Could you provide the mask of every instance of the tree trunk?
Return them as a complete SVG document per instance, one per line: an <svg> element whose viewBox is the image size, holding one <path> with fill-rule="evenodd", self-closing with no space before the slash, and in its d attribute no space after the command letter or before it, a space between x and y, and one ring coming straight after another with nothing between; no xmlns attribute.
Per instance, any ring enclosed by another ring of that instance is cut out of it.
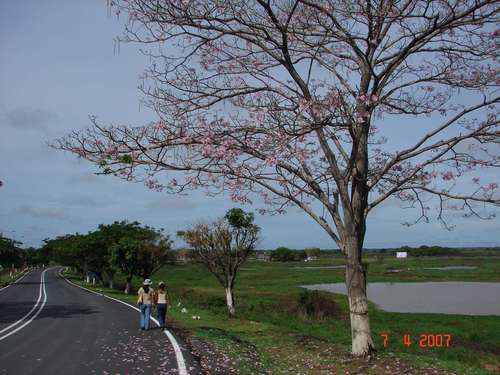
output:
<svg viewBox="0 0 500 375"><path fill-rule="evenodd" d="M232 285L225 288L226 294L226 302L229 316L232 317L236 316L235 315L234 298Z"/></svg>
<svg viewBox="0 0 500 375"><path fill-rule="evenodd" d="M112 289L114 288L114 282L113 278L110 278L108 282L109 284L109 288Z"/></svg>
<svg viewBox="0 0 500 375"><path fill-rule="evenodd" d="M124 292L126 294L130 294L131 288L131 277L126 279L126 286Z"/></svg>
<svg viewBox="0 0 500 375"><path fill-rule="evenodd" d="M368 311L368 302L366 290L366 277L361 260L361 249L351 249L347 254L348 258L345 276L346 276L346 286L348 293L351 326L352 344L352 354L358 356L367 356L376 350L372 339Z"/></svg>

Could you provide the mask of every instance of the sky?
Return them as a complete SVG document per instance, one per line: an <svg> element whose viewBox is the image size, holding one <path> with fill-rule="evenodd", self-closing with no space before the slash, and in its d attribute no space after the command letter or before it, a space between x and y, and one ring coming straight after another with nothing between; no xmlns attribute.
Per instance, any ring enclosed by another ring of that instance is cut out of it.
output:
<svg viewBox="0 0 500 375"><path fill-rule="evenodd" d="M201 219L212 219L222 215L230 208L236 206L227 196L207 197L203 191L196 191L187 196L176 196L151 191L140 183L129 183L112 176L96 176L96 167L71 155L50 148L47 143L67 133L90 125L89 115L95 115L101 123L140 125L157 119L152 112L140 104L139 76L149 63L140 53L138 47L130 44L122 45L118 54L113 39L121 34L123 23L114 16L109 15L105 0L21 0L3 0L0 4L0 167L0 233L23 242L27 246L39 246L43 239L74 232L85 233L95 229L99 223L110 223L116 220L133 220L174 233ZM454 230L448 231L436 222L405 227L402 223L416 218L418 212L402 209L395 200L389 200L386 205L376 208L368 221L366 247L386 247L431 245L454 246L500 246L499 218L487 221L453 215ZM278 246L335 248L334 243L319 226L299 210L293 209L281 216L262 216L256 213L256 223L262 227L261 248L274 248ZM492 171L485 176L498 182L498 172ZM245 210L253 210L253 206L244 206Z"/></svg>

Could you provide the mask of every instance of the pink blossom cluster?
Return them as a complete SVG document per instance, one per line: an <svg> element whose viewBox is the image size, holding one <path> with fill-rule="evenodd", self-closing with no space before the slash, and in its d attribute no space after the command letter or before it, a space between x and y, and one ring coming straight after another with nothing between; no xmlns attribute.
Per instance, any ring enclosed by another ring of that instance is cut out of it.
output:
<svg viewBox="0 0 500 375"><path fill-rule="evenodd" d="M453 180L455 176L454 176L453 172L449 171L448 171L441 173L441 176L444 181L448 181Z"/></svg>
<svg viewBox="0 0 500 375"><path fill-rule="evenodd" d="M246 193L243 193L246 191L246 187L243 179L239 178L235 178L237 179L230 180L227 187L229 192L230 192L230 196L231 200L235 202L246 203L252 203L250 199L248 198Z"/></svg>
<svg viewBox="0 0 500 375"><path fill-rule="evenodd" d="M265 158L264 164L267 166L274 166L278 164L278 158L275 156L269 156Z"/></svg>
<svg viewBox="0 0 500 375"><path fill-rule="evenodd" d="M375 94L368 95L366 94L362 94L357 97L358 101L368 106L370 106L377 103L379 100L379 96Z"/></svg>
<svg viewBox="0 0 500 375"><path fill-rule="evenodd" d="M398 192L398 194L397 194L400 199L404 201L413 201L415 200L415 196L413 194L409 193L408 192L403 190L403 191Z"/></svg>
<svg viewBox="0 0 500 375"><path fill-rule="evenodd" d="M164 185L163 185L156 179L147 179L144 184L145 184L146 187L152 190L156 190L156 191L160 192L164 189Z"/></svg>
<svg viewBox="0 0 500 375"><path fill-rule="evenodd" d="M104 151L105 154L112 156L117 156L118 154L118 149L117 145L113 144L108 144L105 150Z"/></svg>
<svg viewBox="0 0 500 375"><path fill-rule="evenodd" d="M483 186L482 189L485 192L490 192L496 190L498 187L498 183L494 182L493 182L487 185Z"/></svg>
<svg viewBox="0 0 500 375"><path fill-rule="evenodd" d="M83 148L79 147L75 147L74 150L74 151L78 156L79 157L83 158L87 156L87 154L85 150Z"/></svg>
<svg viewBox="0 0 500 375"><path fill-rule="evenodd" d="M156 128L160 130L167 130L168 128L167 124L164 121L160 121L156 123Z"/></svg>
<svg viewBox="0 0 500 375"><path fill-rule="evenodd" d="M432 171L432 172L425 171L423 174L423 178L427 183L432 180L436 179L439 175L440 174L436 171ZM447 172L443 174L442 175L443 180L449 180L453 179L453 173L449 172ZM447 174L450 173L451 173L451 177Z"/></svg>
<svg viewBox="0 0 500 375"><path fill-rule="evenodd" d="M187 176L185 179L187 185L191 188L196 188L199 186L199 182L197 178L198 177L192 176Z"/></svg>

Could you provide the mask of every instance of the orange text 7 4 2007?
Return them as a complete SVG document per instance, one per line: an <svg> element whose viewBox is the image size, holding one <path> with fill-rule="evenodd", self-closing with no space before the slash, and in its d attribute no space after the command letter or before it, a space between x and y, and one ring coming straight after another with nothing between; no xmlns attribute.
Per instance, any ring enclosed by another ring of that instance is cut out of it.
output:
<svg viewBox="0 0 500 375"><path fill-rule="evenodd" d="M381 333L380 335L383 339L383 346L388 347L392 343L399 343L407 347L411 347L413 345L418 345L419 348L434 348L451 347L451 342L452 336L449 334L440 333L438 334L426 334L428 333L413 336L410 334L405 334L401 336L397 336L395 335L391 337L388 333Z"/></svg>

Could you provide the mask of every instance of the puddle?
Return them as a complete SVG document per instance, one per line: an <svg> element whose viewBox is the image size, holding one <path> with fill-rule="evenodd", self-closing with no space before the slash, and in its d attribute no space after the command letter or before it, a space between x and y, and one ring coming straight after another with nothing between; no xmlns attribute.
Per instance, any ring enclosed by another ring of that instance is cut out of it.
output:
<svg viewBox="0 0 500 375"><path fill-rule="evenodd" d="M444 270L442 271L451 270L470 270L478 268L474 266L444 266L442 267L432 267L424 268L422 269L431 270Z"/></svg>
<svg viewBox="0 0 500 375"><path fill-rule="evenodd" d="M382 309L390 312L433 313L475 315L500 315L500 283L488 282L434 282L412 283L379 283L368 283L368 298ZM344 283L336 283L334 284L319 284L302 286L308 289L326 291L335 293L346 294L346 287Z"/></svg>
<svg viewBox="0 0 500 375"><path fill-rule="evenodd" d="M337 266L309 266L311 267L305 266L298 266L292 268L299 269L342 269L346 267L343 265L339 265Z"/></svg>

